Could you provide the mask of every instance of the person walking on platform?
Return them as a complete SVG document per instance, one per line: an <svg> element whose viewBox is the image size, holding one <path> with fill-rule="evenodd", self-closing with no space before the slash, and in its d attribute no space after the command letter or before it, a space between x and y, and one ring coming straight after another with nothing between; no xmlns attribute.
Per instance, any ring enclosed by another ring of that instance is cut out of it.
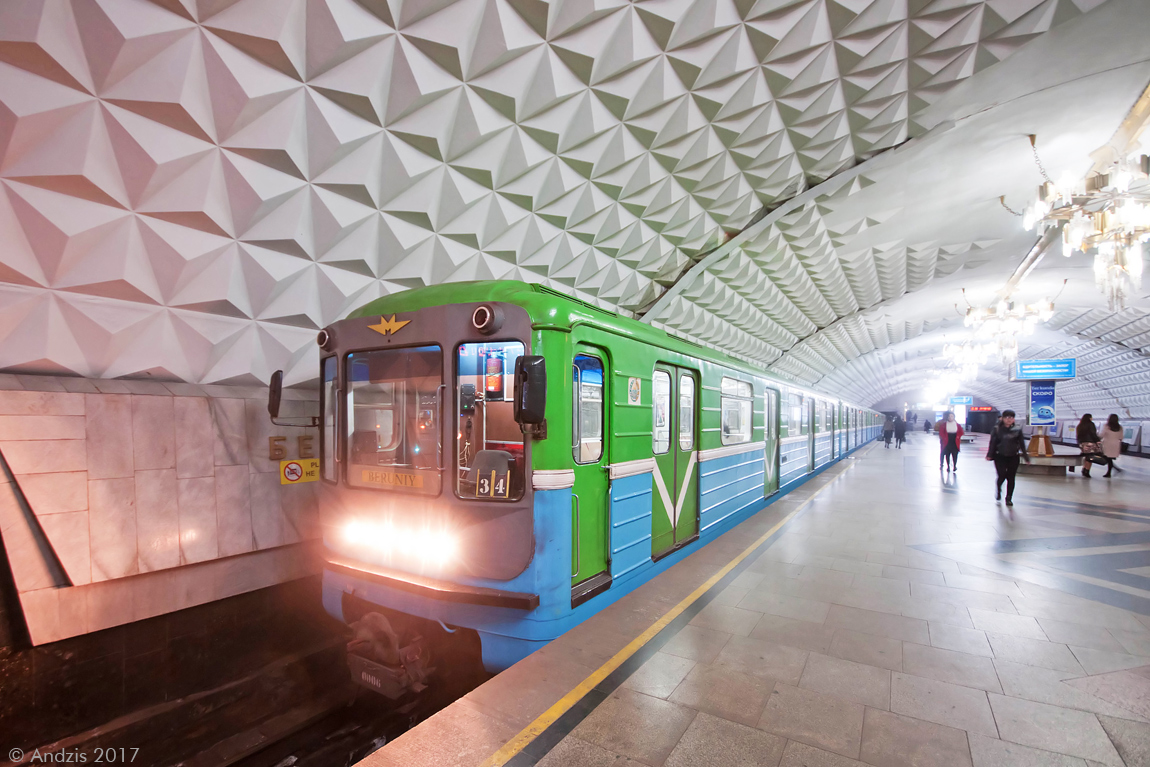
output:
<svg viewBox="0 0 1150 767"><path fill-rule="evenodd" d="M929 418L924 419L923 432L929 433L933 428L933 424Z"/></svg>
<svg viewBox="0 0 1150 767"><path fill-rule="evenodd" d="M1083 464L1082 475L1090 479L1091 457L1101 453L1100 439L1097 430L1090 413L1085 413L1076 428L1076 437L1077 443L1083 457Z"/></svg>
<svg viewBox="0 0 1150 767"><path fill-rule="evenodd" d="M896 415L894 422L894 435L896 443L896 448L900 449L905 439L907 427L907 423L901 417Z"/></svg>
<svg viewBox="0 0 1150 767"><path fill-rule="evenodd" d="M1012 498L1016 482L1016 476L1021 458L1030 463L1021 427L1015 423L1015 411L1005 410L991 434L986 460L995 462L996 472L996 500L1001 500L1002 485L1005 481L1007 487L1005 503L1009 507L1013 506Z"/></svg>
<svg viewBox="0 0 1150 767"><path fill-rule="evenodd" d="M894 420L892 416L887 415L883 425L883 437L886 449L890 447L894 429Z"/></svg>
<svg viewBox="0 0 1150 767"><path fill-rule="evenodd" d="M953 412L947 412L944 421L939 424L939 434L941 447L940 458L940 471L946 462L947 471L957 471L957 462L961 441L964 431L962 425L958 423Z"/></svg>
<svg viewBox="0 0 1150 767"><path fill-rule="evenodd" d="M1106 461L1108 471L1102 477L1107 478L1111 477L1113 470L1124 471L1117 467L1115 461L1121 454L1123 431L1120 423L1117 414L1110 414L1107 422L1101 430L1101 437L1100 441L1102 454Z"/></svg>

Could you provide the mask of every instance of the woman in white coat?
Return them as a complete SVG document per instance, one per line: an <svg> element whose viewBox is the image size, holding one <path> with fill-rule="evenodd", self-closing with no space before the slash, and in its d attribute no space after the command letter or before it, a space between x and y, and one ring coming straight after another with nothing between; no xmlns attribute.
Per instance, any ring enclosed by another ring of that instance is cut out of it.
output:
<svg viewBox="0 0 1150 767"><path fill-rule="evenodd" d="M1121 454L1123 431L1117 415L1111 413L1107 422L1100 431L1102 453L1107 462L1108 470L1104 477L1109 478L1114 469L1123 470L1115 465L1115 461Z"/></svg>

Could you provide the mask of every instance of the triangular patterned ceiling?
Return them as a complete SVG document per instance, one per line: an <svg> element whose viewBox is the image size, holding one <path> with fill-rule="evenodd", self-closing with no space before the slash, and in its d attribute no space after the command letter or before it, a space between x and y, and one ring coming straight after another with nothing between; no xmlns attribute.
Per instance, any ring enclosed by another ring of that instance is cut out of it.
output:
<svg viewBox="0 0 1150 767"><path fill-rule="evenodd" d="M1029 41L1099 5L1101 0L649 0L643 1L387 0L10 0L0 5L0 324L0 367L105 376L157 375L198 382L263 380L280 366L294 383L314 377L313 331L379 295L424 284L496 277L539 281L625 312L649 305L694 262L773 204L923 131L923 111L962 81L1012 55ZM779 225L794 264L759 249L739 256L767 268L763 290L784 296L776 313L734 332L726 319L698 318L722 344L742 341L761 360L881 294L913 287L938 269L939 245L897 246L873 256L874 273L842 253L841 231L826 229L813 209ZM848 327L824 340L844 355ZM793 362L821 371L819 349Z"/></svg>

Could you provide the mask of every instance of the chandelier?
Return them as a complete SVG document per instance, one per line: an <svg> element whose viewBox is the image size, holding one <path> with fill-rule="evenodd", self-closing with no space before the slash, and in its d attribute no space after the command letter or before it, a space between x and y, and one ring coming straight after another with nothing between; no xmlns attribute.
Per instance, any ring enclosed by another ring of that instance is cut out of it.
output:
<svg viewBox="0 0 1150 767"><path fill-rule="evenodd" d="M958 344L943 344L943 355L955 372L957 381L970 381L977 377L979 366L985 364L990 355L997 351L997 347L992 344L977 342L970 339Z"/></svg>
<svg viewBox="0 0 1150 767"><path fill-rule="evenodd" d="M1096 284L1106 296L1111 311L1123 309L1127 300L1141 289L1143 266L1143 244L1150 239L1150 157L1142 155L1122 158L1108 167L1106 173L1096 173L1078 181L1066 173L1056 183L1048 179L1039 189L1038 199L1023 213L1023 224L1029 230L1061 226L1066 257L1073 252L1095 251L1094 269ZM1045 171L1039 162L1039 167L1045 177Z"/></svg>
<svg viewBox="0 0 1150 767"><path fill-rule="evenodd" d="M961 368L972 368L976 370L993 354L1004 364L1010 364L1018 358L1018 337L1031 335L1039 322L1045 322L1054 315L1054 301L1048 298L1033 304L1018 304L1008 297L999 301L996 305L985 308L968 305L964 317L964 325L974 330L972 339L961 344L944 346L944 355Z"/></svg>

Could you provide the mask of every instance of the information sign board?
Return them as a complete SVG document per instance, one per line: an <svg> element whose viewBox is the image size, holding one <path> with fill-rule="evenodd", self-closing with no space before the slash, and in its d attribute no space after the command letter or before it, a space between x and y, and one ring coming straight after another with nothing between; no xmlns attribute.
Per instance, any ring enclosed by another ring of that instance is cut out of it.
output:
<svg viewBox="0 0 1150 767"><path fill-rule="evenodd" d="M1041 359L1019 360L1015 363L1014 380L1032 380L1047 381L1071 379L1076 377L1076 361L1073 357L1064 359Z"/></svg>

